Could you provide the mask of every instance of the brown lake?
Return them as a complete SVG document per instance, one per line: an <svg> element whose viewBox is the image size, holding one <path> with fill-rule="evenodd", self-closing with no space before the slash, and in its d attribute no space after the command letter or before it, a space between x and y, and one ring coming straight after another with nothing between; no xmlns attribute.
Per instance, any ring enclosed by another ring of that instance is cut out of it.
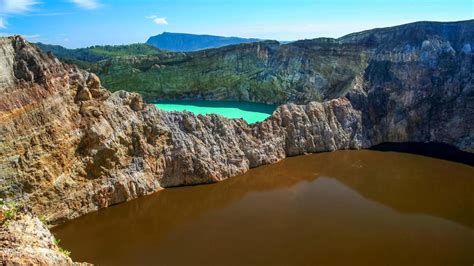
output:
<svg viewBox="0 0 474 266"><path fill-rule="evenodd" d="M71 251L73 260L90 262L99 265L469 265L474 265L474 167L458 163L402 153L361 150L357 151L341 151L288 158L276 164L253 169L244 174L216 184L166 189L145 197L89 214L54 228L53 232L61 241L61 246Z"/></svg>

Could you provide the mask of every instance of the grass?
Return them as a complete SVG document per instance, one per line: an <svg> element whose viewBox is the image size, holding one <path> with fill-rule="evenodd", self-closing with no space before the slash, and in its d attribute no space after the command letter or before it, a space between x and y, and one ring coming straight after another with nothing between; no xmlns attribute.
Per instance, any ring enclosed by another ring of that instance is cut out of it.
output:
<svg viewBox="0 0 474 266"><path fill-rule="evenodd" d="M42 215L38 217L41 222L46 225L47 224L47 220L46 216Z"/></svg>
<svg viewBox="0 0 474 266"><path fill-rule="evenodd" d="M7 226L9 220L15 218L15 217L17 214L19 208L17 203L12 201L8 202L2 199L0 199L0 211L2 215L2 218L0 222L2 225Z"/></svg>
<svg viewBox="0 0 474 266"><path fill-rule="evenodd" d="M0 224L3 226L8 226L10 220L14 218L17 214L19 209L19 205L15 202L14 201L10 201L8 202L3 199L0 198L0 213L2 218L1 219ZM68 257L70 256L71 252L59 246L60 240L58 239L53 238L53 245L57 248L59 252ZM46 224L46 217L44 216L40 216L39 218L42 223Z"/></svg>
<svg viewBox="0 0 474 266"><path fill-rule="evenodd" d="M68 257L70 257L71 252L59 246L61 240L59 239L55 239L54 237L53 241L53 245L58 248L59 252Z"/></svg>

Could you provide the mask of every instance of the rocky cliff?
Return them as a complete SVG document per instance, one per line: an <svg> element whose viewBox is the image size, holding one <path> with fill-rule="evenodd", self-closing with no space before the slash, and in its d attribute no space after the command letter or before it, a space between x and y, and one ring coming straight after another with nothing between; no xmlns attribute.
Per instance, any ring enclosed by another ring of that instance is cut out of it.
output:
<svg viewBox="0 0 474 266"><path fill-rule="evenodd" d="M58 243L50 232L45 224L43 224L37 216L27 209L17 210L16 216L1 224L0 229L0 261L4 265L73 265L72 261L68 256L68 252L59 248ZM82 264L73 264L77 266Z"/></svg>
<svg viewBox="0 0 474 266"><path fill-rule="evenodd" d="M290 104L282 105L265 122L249 125L244 121L227 119L216 115L196 116L190 113L166 112L144 103L138 94L121 91L111 93L102 87L99 78L93 74L63 63L50 54L46 54L19 37L0 38L0 197L26 204L52 224L76 217L89 212L151 193L165 187L215 182L244 172L252 167L275 162L289 156L313 152L366 148L379 143L413 141L446 143L468 152L474 152L473 128L474 92L472 85L472 36L466 28L457 45L438 37L422 36L423 42L420 47L406 46L402 52L381 52L369 57L361 56L366 67L362 73L346 72L355 79L336 84L344 78L336 73L337 67L327 66L334 71L334 83L339 92L332 95L331 100L303 105ZM374 45L377 34L350 36L339 45L352 46L351 42L362 39L365 46ZM347 64L358 64L337 55L333 60L347 60ZM259 50L257 57L266 57L266 50Z"/></svg>
<svg viewBox="0 0 474 266"><path fill-rule="evenodd" d="M139 57L118 57L103 61L93 70L100 76L106 87L113 91L123 89L138 92L147 100L166 99L183 99L242 100L248 101L279 104L289 102L304 103L334 99L345 95L355 88L370 90L378 86L398 89L407 86L436 90L444 86L450 86L450 80L458 80L458 86L464 88L470 86L465 77L471 76L470 63L470 56L474 40L474 20L447 23L433 22L421 22L351 34L338 39L324 38L300 41L282 45L274 41L235 45L191 53L167 53L159 55ZM402 66L404 71L400 72Z"/></svg>

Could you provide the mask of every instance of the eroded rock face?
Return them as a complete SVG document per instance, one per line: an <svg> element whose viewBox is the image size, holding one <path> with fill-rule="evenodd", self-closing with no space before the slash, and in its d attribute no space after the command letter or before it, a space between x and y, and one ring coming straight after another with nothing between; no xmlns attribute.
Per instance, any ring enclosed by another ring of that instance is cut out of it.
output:
<svg viewBox="0 0 474 266"><path fill-rule="evenodd" d="M0 226L0 262L9 265L81 265L79 264L74 264L70 258L61 252L57 245L55 244L53 236L45 225L39 220L37 216L27 210L22 210L17 213L15 218L9 220L4 224Z"/></svg>
<svg viewBox="0 0 474 266"><path fill-rule="evenodd" d="M283 45L273 41L235 45L189 53L162 53L149 56L119 57L105 60L90 67L98 73L108 90L125 90L139 92L146 100L172 99L238 100L282 104L289 102L304 104L314 101L325 101L345 96L357 87L369 91L381 88L393 89L430 90L433 94L437 88L441 89L445 86L458 86L462 88L472 85L464 78L471 75L472 48L474 44L474 20L456 22L419 22L387 28L377 29L351 34L338 39L324 38L298 41ZM417 98L428 96L420 93L410 96Z"/></svg>

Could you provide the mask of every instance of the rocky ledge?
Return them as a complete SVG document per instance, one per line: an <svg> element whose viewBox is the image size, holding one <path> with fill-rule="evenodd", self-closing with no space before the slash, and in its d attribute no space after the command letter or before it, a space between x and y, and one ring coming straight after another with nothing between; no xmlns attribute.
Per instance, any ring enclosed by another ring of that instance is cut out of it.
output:
<svg viewBox="0 0 474 266"><path fill-rule="evenodd" d="M8 210L15 212L14 217L8 218L1 217L2 223L0 227L0 261L4 266L5 264L12 265L73 265L72 261L68 256L67 252L59 248L56 241L48 229L48 227L40 221L36 215L26 208L16 210ZM2 214L1 209L0 214Z"/></svg>
<svg viewBox="0 0 474 266"><path fill-rule="evenodd" d="M18 36L0 39L0 197L31 206L34 212L43 216L48 223L53 224L144 195L166 187L216 182L243 173L252 167L276 162L288 156L342 149L355 149L366 148L384 142L443 142L468 152L474 152L473 129L474 91L471 84L472 72L472 53L457 54L462 63L460 76L464 80L444 80L443 72L432 82L445 84L434 91L431 86L420 88L401 82L399 87L385 86L366 86L371 82L379 84L378 75L372 75L363 83L356 83L346 96L324 102L312 102L305 105L286 104L281 106L264 122L249 125L243 120L226 119L217 115L198 116L185 112L165 112L143 102L140 95L123 91L111 93L103 88L97 76L61 62L50 54L44 53ZM395 65L401 79L416 80L421 76L404 70L404 65L411 63L401 61ZM14 258L7 257L5 262L15 262ZM56 258L51 258L50 263L56 263ZM432 43L428 47L439 47ZM5 232L12 233L8 227Z"/></svg>

